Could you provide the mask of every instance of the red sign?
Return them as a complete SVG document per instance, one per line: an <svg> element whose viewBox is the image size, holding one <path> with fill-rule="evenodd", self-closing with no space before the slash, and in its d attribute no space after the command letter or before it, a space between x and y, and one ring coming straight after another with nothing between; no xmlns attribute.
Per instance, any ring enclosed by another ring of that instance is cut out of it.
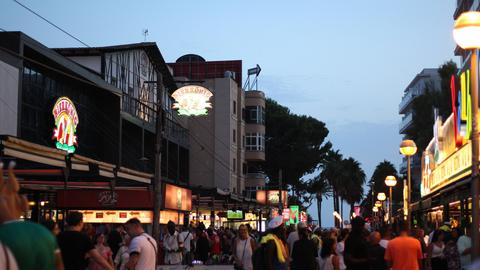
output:
<svg viewBox="0 0 480 270"><path fill-rule="evenodd" d="M269 191L262 190L258 190L256 193L256 200L261 204L271 205L278 206L279 202L279 194L280 194L279 190L267 190ZM287 209L288 201L288 196L287 191L282 191L282 203L285 209L286 207Z"/></svg>
<svg viewBox="0 0 480 270"><path fill-rule="evenodd" d="M78 190L61 190L57 191L57 207L61 208L90 209L103 209L107 208L118 209L153 209L153 193L148 190L121 190L119 189L114 191L114 195L112 197L112 191L108 190L92 190L80 189Z"/></svg>
<svg viewBox="0 0 480 270"><path fill-rule="evenodd" d="M96 218L103 218L103 213L96 213Z"/></svg>
<svg viewBox="0 0 480 270"><path fill-rule="evenodd" d="M191 211L192 207L192 203L191 190L183 188L169 184L164 184L164 208L174 210L187 211Z"/></svg>
<svg viewBox="0 0 480 270"><path fill-rule="evenodd" d="M283 220L290 220L290 209L288 208L284 209L283 208L283 212L282 214Z"/></svg>
<svg viewBox="0 0 480 270"><path fill-rule="evenodd" d="M127 218L127 213L125 212L120 212L119 214L119 218Z"/></svg>

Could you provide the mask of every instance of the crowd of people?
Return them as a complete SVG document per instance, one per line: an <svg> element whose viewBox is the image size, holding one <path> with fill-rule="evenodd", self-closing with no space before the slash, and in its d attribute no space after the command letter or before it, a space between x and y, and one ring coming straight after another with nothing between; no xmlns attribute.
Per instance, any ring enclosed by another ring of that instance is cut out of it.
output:
<svg viewBox="0 0 480 270"><path fill-rule="evenodd" d="M130 270L139 269L154 270L159 264L191 266L195 264L229 264L238 270L341 270L346 269L387 270L445 270L480 269L470 265L470 260L472 241L468 225L464 229L452 228L447 223L426 235L424 230L415 227L411 232L406 223L401 222L395 226L385 226L378 230L368 230L362 217L352 219L350 229L324 229L301 222L296 225L286 226L282 216L277 216L268 222L267 231L261 233L253 229L247 224L240 225L238 229L206 227L203 223L181 226L169 221L159 239L155 239L144 231L145 226L136 218L128 220L125 224L92 226L92 224L84 224L82 212L70 211L67 216L65 229L61 232L57 223L51 220L46 220L39 224L18 219L28 206L26 200L18 194L19 187L11 169L7 181L3 181L3 171L0 163L0 269L17 270L45 269L90 270L104 269Z"/></svg>

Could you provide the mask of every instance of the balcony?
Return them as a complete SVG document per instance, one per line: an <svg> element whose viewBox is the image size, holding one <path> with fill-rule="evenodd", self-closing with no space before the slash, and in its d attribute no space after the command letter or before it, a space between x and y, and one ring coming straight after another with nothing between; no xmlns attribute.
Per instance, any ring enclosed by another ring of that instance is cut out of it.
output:
<svg viewBox="0 0 480 270"><path fill-rule="evenodd" d="M410 103L414 100L417 95L416 96L416 91L413 91L410 89L407 94L403 96L401 103L399 105L399 112L400 114L404 113L404 111Z"/></svg>
<svg viewBox="0 0 480 270"><path fill-rule="evenodd" d="M250 161L265 161L265 152L263 151L258 151L248 150L248 148L245 152L245 160Z"/></svg>
<svg viewBox="0 0 480 270"><path fill-rule="evenodd" d="M247 173L245 179L246 179L245 186L246 188L255 187L263 187L265 186L266 178L267 177L265 173L261 172L256 172L258 173Z"/></svg>
<svg viewBox="0 0 480 270"><path fill-rule="evenodd" d="M401 124L400 122L399 126L399 134L404 134L407 130L413 126L413 113L410 113L406 115L402 118Z"/></svg>

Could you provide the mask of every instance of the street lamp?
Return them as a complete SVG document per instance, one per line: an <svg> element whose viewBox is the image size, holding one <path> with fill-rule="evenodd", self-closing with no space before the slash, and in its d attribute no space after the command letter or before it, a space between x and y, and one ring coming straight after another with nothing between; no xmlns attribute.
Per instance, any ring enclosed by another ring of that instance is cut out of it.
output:
<svg viewBox="0 0 480 270"><path fill-rule="evenodd" d="M411 191L412 193L411 184L411 156L413 156L417 151L417 147L414 141L410 140L405 140L401 142L400 147L400 153L405 156L407 157L407 166L408 198L407 203L408 201L408 211L407 220L408 228L410 231L411 225Z"/></svg>
<svg viewBox="0 0 480 270"><path fill-rule="evenodd" d="M377 199L383 203L383 201L387 200L386 199L386 194L382 192L381 192L377 194Z"/></svg>
<svg viewBox="0 0 480 270"><path fill-rule="evenodd" d="M392 219L393 213L393 202L392 189L397 183L395 176L391 176L387 176L385 180L385 184L389 187L390 201L389 209L390 223L392 223L393 217Z"/></svg>
<svg viewBox="0 0 480 270"><path fill-rule="evenodd" d="M376 201L374 206L378 208L380 208L382 205L383 204L379 201Z"/></svg>
<svg viewBox="0 0 480 270"><path fill-rule="evenodd" d="M383 208L383 203L386 199L386 197L385 193L381 192L377 194L377 198L379 201L380 206L382 206L381 217L382 223L383 225L384 219L384 214L385 212Z"/></svg>
<svg viewBox="0 0 480 270"><path fill-rule="evenodd" d="M471 254L472 258L472 261L480 256L479 229L479 219L478 215L479 205L479 185L478 181L479 167L479 152L478 129L477 116L478 118L478 56L477 51L480 47L480 12L469 11L461 14L455 22L454 26L453 35L455 42L463 49L472 51L470 60L471 64L471 93L472 129L471 133L472 155L472 170L471 179L472 183L471 187L472 199L472 229L473 249Z"/></svg>

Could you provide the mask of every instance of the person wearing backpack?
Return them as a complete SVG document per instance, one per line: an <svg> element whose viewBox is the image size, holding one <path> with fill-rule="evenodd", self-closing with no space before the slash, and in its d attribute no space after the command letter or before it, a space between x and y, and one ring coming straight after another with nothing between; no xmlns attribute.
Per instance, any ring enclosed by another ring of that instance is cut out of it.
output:
<svg viewBox="0 0 480 270"><path fill-rule="evenodd" d="M191 265L192 261L192 242L193 236L190 230L188 225L184 224L186 225L183 225L183 230L179 235L180 240L183 240L183 246L182 250L183 254L183 265Z"/></svg>
<svg viewBox="0 0 480 270"><path fill-rule="evenodd" d="M243 224L238 227L238 236L235 238L233 246L233 253L235 261L234 268L237 270L253 270L252 256L254 251L256 247L255 240L249 236L247 227Z"/></svg>
<svg viewBox="0 0 480 270"><path fill-rule="evenodd" d="M286 234L285 228L282 216L277 216L271 220L268 224L268 233L261 239L260 243L260 247L255 251L252 259L253 261L253 269L256 270L289 270L289 254L288 249L285 242Z"/></svg>

